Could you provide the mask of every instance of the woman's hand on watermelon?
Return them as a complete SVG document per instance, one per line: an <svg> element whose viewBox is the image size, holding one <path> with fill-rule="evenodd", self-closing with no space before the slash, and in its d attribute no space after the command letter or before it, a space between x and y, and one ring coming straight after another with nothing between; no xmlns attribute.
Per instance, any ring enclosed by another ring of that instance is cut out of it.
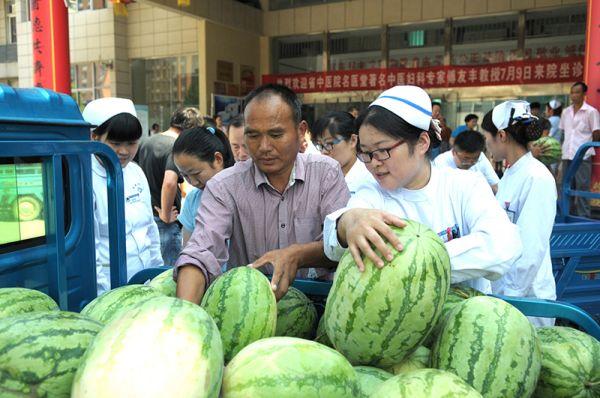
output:
<svg viewBox="0 0 600 398"><path fill-rule="evenodd" d="M365 256L372 260L375 265L379 268L383 267L385 263L377 254L374 249L376 249L387 261L391 261L393 254L391 250L384 241L388 242L399 251L404 248L397 236L390 227L390 225L401 228L407 225L402 219L387 212L373 209L351 209L343 214L340 218L338 224L338 237L341 244L346 243L361 273L365 270L365 266L362 257Z"/></svg>

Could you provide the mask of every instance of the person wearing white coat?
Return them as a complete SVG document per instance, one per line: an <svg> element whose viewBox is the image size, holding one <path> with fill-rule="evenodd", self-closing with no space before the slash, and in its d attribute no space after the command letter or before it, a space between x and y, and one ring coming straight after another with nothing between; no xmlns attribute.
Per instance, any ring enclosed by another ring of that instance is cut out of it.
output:
<svg viewBox="0 0 600 398"><path fill-rule="evenodd" d="M507 101L497 106L485 116L482 124L487 140L487 144L495 159L506 159L511 166L507 169L499 183L497 199L508 215L510 220L517 225L524 245L523 254L503 277L492 285L493 293L516 297L532 297L551 300L556 300L556 289L550 254L550 239L556 213L557 192L554 178L548 169L527 150L527 144L538 139L542 133L542 127L535 116L531 115L528 102L522 101ZM548 326L553 324L554 320L546 318L529 318L535 326Z"/></svg>
<svg viewBox="0 0 600 398"><path fill-rule="evenodd" d="M512 224L496 201L489 186L482 176L468 171L434 167L428 157L431 146L440 143L439 127L431 117L431 101L423 89L413 86L397 86L382 93L359 118L359 159L365 162L376 181L362 184L345 208L331 214L326 218L324 228L324 246L326 255L332 260L338 261L347 246L360 269L364 269L363 255L369 258L379 267L385 262L374 252L373 247L389 260L392 254L384 239L401 251L401 243L388 225L404 226L403 218L419 222L433 229L446 244L451 264L451 281L471 286L486 293L491 291L490 281L500 278L521 254L521 244L516 226Z"/></svg>
<svg viewBox="0 0 600 398"><path fill-rule="evenodd" d="M102 98L89 103L84 110L83 116L86 121L96 127L92 133L92 139L106 144L114 150L120 161L123 173L125 212L126 258L127 276L128 280L136 273L146 268L162 266L163 262L160 250L160 240L158 228L153 218L149 186L145 175L140 167L131 161L136 154L142 131L141 124L137 118L134 106L130 100L117 98ZM96 156L92 156L92 175L97 278L97 293L101 294L110 289L107 186L106 171L101 162Z"/></svg>

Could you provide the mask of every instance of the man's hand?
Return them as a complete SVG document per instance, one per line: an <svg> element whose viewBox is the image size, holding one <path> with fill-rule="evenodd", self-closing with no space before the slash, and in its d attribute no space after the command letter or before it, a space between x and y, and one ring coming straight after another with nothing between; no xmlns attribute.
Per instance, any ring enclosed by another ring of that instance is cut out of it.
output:
<svg viewBox="0 0 600 398"><path fill-rule="evenodd" d="M390 227L390 225L402 228L407 225L402 219L384 211L371 209L351 209L342 215L338 222L338 237L341 244L346 243L361 273L365 270L365 266L362 260L362 255L365 255L372 260L378 268L384 267L384 261L374 252L373 247L381 253L388 261L392 261L393 255L391 249L387 246L385 240L398 250L401 251L403 247L399 239Z"/></svg>
<svg viewBox="0 0 600 398"><path fill-rule="evenodd" d="M161 221L162 221L167 224L170 224L176 221L179 214L177 209L174 205L171 209L171 212L167 214L163 214L166 213L162 211L162 209L157 206L154 206L154 208L157 212Z"/></svg>
<svg viewBox="0 0 600 398"><path fill-rule="evenodd" d="M200 269L192 265L187 265L179 268L177 276L177 285L176 296L181 299L189 301L195 304L200 304L206 288L206 283L204 275Z"/></svg>
<svg viewBox="0 0 600 398"><path fill-rule="evenodd" d="M274 292L277 300L281 299L287 292L288 288L293 282L296 276L297 270L301 267L300 260L301 262L300 253L297 245L292 245L286 248L275 250L266 253L258 259L248 266L256 269L269 264L273 266L274 268L271 284L272 289Z"/></svg>

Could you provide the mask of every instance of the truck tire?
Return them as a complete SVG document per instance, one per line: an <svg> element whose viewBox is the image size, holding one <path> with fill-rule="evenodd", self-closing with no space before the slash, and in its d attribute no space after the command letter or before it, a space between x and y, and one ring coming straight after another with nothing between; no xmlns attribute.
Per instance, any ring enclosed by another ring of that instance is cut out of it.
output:
<svg viewBox="0 0 600 398"><path fill-rule="evenodd" d="M42 210L43 206L39 199L34 196L30 195L23 195L18 197L18 199L14 201L12 206L13 214L16 220L23 221L32 221L40 217Z"/></svg>

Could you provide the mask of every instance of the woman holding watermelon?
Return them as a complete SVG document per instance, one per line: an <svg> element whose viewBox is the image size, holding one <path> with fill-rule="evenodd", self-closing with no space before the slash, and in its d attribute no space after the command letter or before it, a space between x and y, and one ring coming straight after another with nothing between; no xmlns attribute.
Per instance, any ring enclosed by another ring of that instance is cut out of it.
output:
<svg viewBox="0 0 600 398"><path fill-rule="evenodd" d="M493 293L517 297L532 297L551 300L556 300L556 290L550 255L550 237L555 219L557 193L554 178L548 169L529 152L527 148L529 142L537 140L542 135L542 127L537 118L531 115L528 102L523 101L506 101L496 107L485 115L482 125L486 136L488 148L496 159L506 159L511 166L505 173L500 181L496 198L508 215L512 222L518 226L524 246L522 255L502 278L492 283ZM537 326L549 326L553 324L553 320L545 318L529 318Z"/></svg>
<svg viewBox="0 0 600 398"><path fill-rule="evenodd" d="M439 128L431 116L431 100L425 91L416 86L397 86L382 93L356 121L359 128L359 159L364 162L375 179L361 185L346 207L329 215L324 224L324 244L326 256L337 261L348 247L359 268L364 270L363 255L380 267L385 264L374 249L389 261L393 255L385 240L401 251L402 244L389 226L404 227L403 218L417 221L430 227L445 241L451 259L452 283L463 283L487 293L491 291L490 281L500 278L521 254L521 244L516 226L510 222L482 176L465 170L438 168L432 165L429 156L430 148L440 143Z"/></svg>

